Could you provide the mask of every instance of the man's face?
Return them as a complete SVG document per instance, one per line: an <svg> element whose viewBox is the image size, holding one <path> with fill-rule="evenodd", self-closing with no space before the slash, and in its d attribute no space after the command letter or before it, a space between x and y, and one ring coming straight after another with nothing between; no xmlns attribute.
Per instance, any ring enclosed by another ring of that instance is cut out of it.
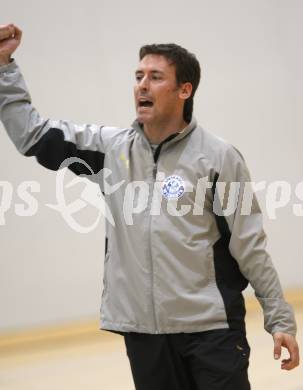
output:
<svg viewBox="0 0 303 390"><path fill-rule="evenodd" d="M134 88L134 92L137 116L138 122L145 124L160 124L167 121L178 113L183 111L184 97L182 99L181 86L178 87L176 83L175 66L169 63L167 59L162 55L150 54L143 57L139 64L136 74L136 84Z"/></svg>

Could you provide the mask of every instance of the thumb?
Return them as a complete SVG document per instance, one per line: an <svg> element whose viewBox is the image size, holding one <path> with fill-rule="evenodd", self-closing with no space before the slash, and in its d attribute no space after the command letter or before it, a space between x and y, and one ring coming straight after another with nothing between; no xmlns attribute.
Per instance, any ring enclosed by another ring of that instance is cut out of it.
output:
<svg viewBox="0 0 303 390"><path fill-rule="evenodd" d="M281 356L281 350L282 340L280 336L274 336L274 357L276 360L280 358Z"/></svg>

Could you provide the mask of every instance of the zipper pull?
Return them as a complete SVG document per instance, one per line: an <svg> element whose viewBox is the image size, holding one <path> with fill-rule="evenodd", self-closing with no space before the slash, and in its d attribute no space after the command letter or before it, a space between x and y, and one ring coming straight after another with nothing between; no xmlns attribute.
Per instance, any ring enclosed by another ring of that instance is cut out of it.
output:
<svg viewBox="0 0 303 390"><path fill-rule="evenodd" d="M153 169L153 178L156 179L157 169L157 164L154 164Z"/></svg>

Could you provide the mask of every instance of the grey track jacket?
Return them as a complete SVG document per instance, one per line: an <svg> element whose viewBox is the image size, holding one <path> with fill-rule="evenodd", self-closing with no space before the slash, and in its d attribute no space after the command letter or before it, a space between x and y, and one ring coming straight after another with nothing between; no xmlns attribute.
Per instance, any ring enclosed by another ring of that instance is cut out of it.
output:
<svg viewBox="0 0 303 390"><path fill-rule="evenodd" d="M95 174L108 170L106 175L91 175L94 180L98 179L107 204L110 208L115 225L106 220L107 248L104 265L104 285L101 309L101 329L119 332L169 333L202 331L221 328L231 328L245 330L245 306L242 292L250 282L263 309L265 329L271 333L280 331L295 335L296 326L292 308L284 299L279 280L270 258L265 249L266 239L262 226L262 215L254 194L251 198L253 204L249 213L241 202L247 189L245 183L251 180L242 156L234 147L198 126L194 118L182 133L174 134L159 145L154 155L150 145L139 123L135 121L131 127L123 129L114 127L91 125L77 125L69 121L42 119L31 103L31 99L17 64L13 60L10 64L0 67L0 117L10 137L20 152L26 156L35 156L40 164L52 170L58 170L65 158L74 157L83 159ZM222 181L231 189L233 182L239 183L234 211L225 215L219 188ZM88 175L92 173L84 164L78 161L68 167L77 174ZM105 189L117 184L119 188L114 191Z"/></svg>

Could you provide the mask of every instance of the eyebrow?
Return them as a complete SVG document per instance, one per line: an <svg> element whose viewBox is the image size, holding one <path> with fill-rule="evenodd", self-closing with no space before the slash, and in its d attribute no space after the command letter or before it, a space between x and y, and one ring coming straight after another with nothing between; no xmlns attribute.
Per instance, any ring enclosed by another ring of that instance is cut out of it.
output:
<svg viewBox="0 0 303 390"><path fill-rule="evenodd" d="M154 74L162 74L163 76L164 72L163 71L157 70L151 70L151 73ZM145 73L142 71L144 70L137 70L135 73L136 75Z"/></svg>

